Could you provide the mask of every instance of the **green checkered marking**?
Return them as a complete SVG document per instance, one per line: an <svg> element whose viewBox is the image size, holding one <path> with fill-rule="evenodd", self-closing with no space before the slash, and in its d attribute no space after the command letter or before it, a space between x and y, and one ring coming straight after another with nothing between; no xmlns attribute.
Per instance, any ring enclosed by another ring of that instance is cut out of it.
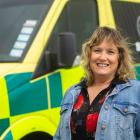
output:
<svg viewBox="0 0 140 140"><path fill-rule="evenodd" d="M10 132L12 131L8 132L6 136L5 136L3 140L13 140L12 133Z"/></svg>
<svg viewBox="0 0 140 140"><path fill-rule="evenodd" d="M140 79L140 66L136 66L135 68L136 72L136 77L139 81Z"/></svg>
<svg viewBox="0 0 140 140"><path fill-rule="evenodd" d="M20 74L15 75L17 74L7 76L6 79L7 84L8 88L8 93L10 109L10 114L11 116L16 115L22 114L30 112L38 111L41 110L48 109L48 102L46 86L46 82L45 78L43 79L41 79L32 83L30 83L31 73L22 73Z"/></svg>
<svg viewBox="0 0 140 140"><path fill-rule="evenodd" d="M55 73L51 75L48 77L49 81L50 91L51 105L52 108L60 106L60 105L62 98L62 86L60 72L56 72L58 73Z"/></svg>
<svg viewBox="0 0 140 140"><path fill-rule="evenodd" d="M0 135L2 135L2 134L5 130L5 129L9 127L9 119L0 119Z"/></svg>

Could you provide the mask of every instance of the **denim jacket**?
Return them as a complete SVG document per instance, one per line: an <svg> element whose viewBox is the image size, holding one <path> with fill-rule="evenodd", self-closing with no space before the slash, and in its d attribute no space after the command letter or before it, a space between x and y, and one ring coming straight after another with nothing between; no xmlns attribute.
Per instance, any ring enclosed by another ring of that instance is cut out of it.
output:
<svg viewBox="0 0 140 140"><path fill-rule="evenodd" d="M123 84L117 84L116 86L111 93L112 94L109 94L104 102L100 111L96 130L95 137L96 140L140 140L140 82L136 80L129 80L129 81ZM60 122L53 140L71 140L71 136L70 121L72 109L75 102L82 88L78 85L74 85L67 91L62 101L60 115L61 113Z"/></svg>

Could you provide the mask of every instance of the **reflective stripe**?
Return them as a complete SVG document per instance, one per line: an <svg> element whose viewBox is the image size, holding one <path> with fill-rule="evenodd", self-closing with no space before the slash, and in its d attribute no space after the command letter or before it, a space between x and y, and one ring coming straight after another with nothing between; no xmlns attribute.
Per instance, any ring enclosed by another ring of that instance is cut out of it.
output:
<svg viewBox="0 0 140 140"><path fill-rule="evenodd" d="M51 102L50 95L50 91L49 86L50 88L49 83L49 81L47 77L46 82L47 92L48 104L48 109L52 108L51 107Z"/></svg>
<svg viewBox="0 0 140 140"><path fill-rule="evenodd" d="M13 140L12 134L11 131L7 133L7 135L1 140Z"/></svg>
<svg viewBox="0 0 140 140"><path fill-rule="evenodd" d="M0 78L0 116L1 120L3 118L9 118L10 114L9 106L8 95L7 91L6 82L4 78Z"/></svg>

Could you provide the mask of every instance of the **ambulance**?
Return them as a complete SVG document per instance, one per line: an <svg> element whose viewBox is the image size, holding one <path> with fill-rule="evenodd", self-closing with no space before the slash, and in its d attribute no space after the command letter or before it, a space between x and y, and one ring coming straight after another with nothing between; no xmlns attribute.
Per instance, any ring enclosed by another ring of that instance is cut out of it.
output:
<svg viewBox="0 0 140 140"><path fill-rule="evenodd" d="M82 43L89 37L98 26L107 26L121 29L124 36L128 36L131 43L130 48L132 49L136 63L135 66L137 77L140 80L140 0L0 0L0 140L52 140L59 122L60 114L60 106L62 98L66 90L72 85L78 82L83 76L83 72L79 64L80 55Z"/></svg>

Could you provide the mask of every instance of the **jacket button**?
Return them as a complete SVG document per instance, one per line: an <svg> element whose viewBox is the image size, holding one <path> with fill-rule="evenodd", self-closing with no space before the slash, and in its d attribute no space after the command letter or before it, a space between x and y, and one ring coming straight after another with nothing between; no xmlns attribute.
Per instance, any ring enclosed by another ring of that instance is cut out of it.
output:
<svg viewBox="0 0 140 140"><path fill-rule="evenodd" d="M110 108L106 105L104 106L105 110L108 110Z"/></svg>
<svg viewBox="0 0 140 140"><path fill-rule="evenodd" d="M128 108L125 108L124 111L126 114L128 112Z"/></svg>
<svg viewBox="0 0 140 140"><path fill-rule="evenodd" d="M103 131L106 127L106 125L104 124L102 124L101 128Z"/></svg>

